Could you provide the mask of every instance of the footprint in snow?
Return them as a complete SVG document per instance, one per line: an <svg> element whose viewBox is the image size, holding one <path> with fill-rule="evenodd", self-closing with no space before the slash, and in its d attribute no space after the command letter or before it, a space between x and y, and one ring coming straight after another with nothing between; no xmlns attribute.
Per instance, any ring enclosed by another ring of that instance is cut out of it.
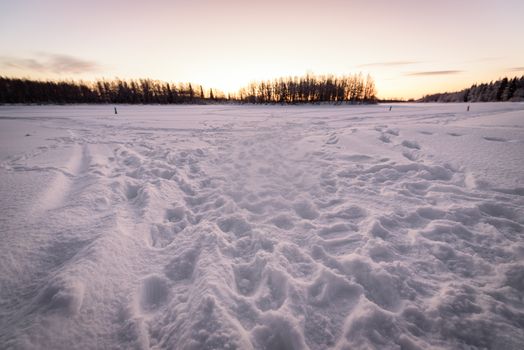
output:
<svg viewBox="0 0 524 350"><path fill-rule="evenodd" d="M408 151L406 151L402 152L402 155L407 159L411 161L417 161L419 157L416 151L410 150Z"/></svg>
<svg viewBox="0 0 524 350"><path fill-rule="evenodd" d="M168 300L169 290L168 284L166 279L160 276L155 275L151 275L143 280L142 283L139 294L140 298L140 306L143 311L152 311L156 309Z"/></svg>
<svg viewBox="0 0 524 350"><path fill-rule="evenodd" d="M168 278L174 281L188 280L192 278L200 253L198 249L194 248L190 248L181 254L175 257L165 268L165 273Z"/></svg>
<svg viewBox="0 0 524 350"><path fill-rule="evenodd" d="M277 227L285 230L289 230L293 228L294 226L293 220L290 216L283 214L278 216L277 216L270 220L270 222L274 224Z"/></svg>
<svg viewBox="0 0 524 350"><path fill-rule="evenodd" d="M125 193L127 200L130 201L134 200L138 195L138 193L140 189L140 187L129 183L127 185L126 183Z"/></svg>
<svg viewBox="0 0 524 350"><path fill-rule="evenodd" d="M397 129L387 129L385 132L388 134L395 136L399 136L399 130Z"/></svg>
<svg viewBox="0 0 524 350"><path fill-rule="evenodd" d="M174 208L166 209L164 217L166 221L173 222L178 222L184 219L185 215L185 210L181 207L176 207Z"/></svg>
<svg viewBox="0 0 524 350"><path fill-rule="evenodd" d="M258 297L256 301L256 305L261 311L278 310L284 303L287 297L287 292L288 278L284 272L271 268L265 270L263 274L264 278L263 282L259 286Z"/></svg>
<svg viewBox="0 0 524 350"><path fill-rule="evenodd" d="M326 142L326 144L337 144L339 140L337 136L333 134L333 135L330 136Z"/></svg>
<svg viewBox="0 0 524 350"><path fill-rule="evenodd" d="M233 266L234 277L237 288L240 294L245 295L251 295L258 289L260 284L262 280L264 270L266 265L266 261L257 257L250 263L244 264L240 264Z"/></svg>
<svg viewBox="0 0 524 350"><path fill-rule="evenodd" d="M415 149L420 150L421 148L419 144L415 141L414 141L405 140L401 142L402 146L412 149Z"/></svg>
<svg viewBox="0 0 524 350"><path fill-rule="evenodd" d="M483 137L484 139L488 141L501 142L508 142L508 140L503 138L495 137Z"/></svg>
<svg viewBox="0 0 524 350"><path fill-rule="evenodd" d="M390 137L383 133L382 133L380 137L378 139L383 142L385 143L389 143L391 142Z"/></svg>

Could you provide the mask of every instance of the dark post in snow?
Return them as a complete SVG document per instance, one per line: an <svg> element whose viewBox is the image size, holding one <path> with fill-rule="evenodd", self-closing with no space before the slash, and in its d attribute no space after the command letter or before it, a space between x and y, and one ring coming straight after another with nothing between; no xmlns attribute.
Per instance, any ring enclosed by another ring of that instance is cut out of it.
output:
<svg viewBox="0 0 524 350"><path fill-rule="evenodd" d="M115 115L119 113L117 113L117 109L115 106L114 109L114 113Z"/></svg>
<svg viewBox="0 0 524 350"><path fill-rule="evenodd" d="M467 106L467 110L469 113L470 109L470 105Z"/></svg>
<svg viewBox="0 0 524 350"><path fill-rule="evenodd" d="M392 106L390 106L389 109L390 112L392 110Z"/></svg>

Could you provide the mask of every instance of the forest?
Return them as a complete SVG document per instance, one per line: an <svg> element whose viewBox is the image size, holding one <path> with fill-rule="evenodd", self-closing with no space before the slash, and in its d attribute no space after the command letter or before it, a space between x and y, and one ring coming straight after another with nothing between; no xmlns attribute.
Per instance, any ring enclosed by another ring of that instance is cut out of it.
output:
<svg viewBox="0 0 524 350"><path fill-rule="evenodd" d="M38 81L34 80L0 77L0 103L15 103L66 104L79 103L98 104L102 103L149 104L167 104L200 103L207 101L220 101L226 99L221 92L211 90L205 92L202 86L195 87L191 84L175 84L148 79L130 80L115 79L110 81L100 80L93 83L78 81Z"/></svg>
<svg viewBox="0 0 524 350"><path fill-rule="evenodd" d="M241 101L252 103L319 103L323 102L342 103L375 103L377 94L373 78L369 75L365 78L360 74L341 76L326 75L318 76L308 74L301 77L292 77L276 79L271 81L265 81L255 82L244 88L239 91L239 96Z"/></svg>
<svg viewBox="0 0 524 350"><path fill-rule="evenodd" d="M455 92L438 93L425 96L418 101L421 102L486 102L509 101L524 101L524 76L521 77L507 78L500 79L494 82L472 85L471 87Z"/></svg>
<svg viewBox="0 0 524 350"><path fill-rule="evenodd" d="M369 75L365 78L360 74L337 77L332 75L318 76L309 74L301 77L280 78L270 81L253 82L235 94L226 94L216 89L205 89L200 85L196 85L189 83L171 83L149 79L127 80L118 79L110 80L101 80L94 82L72 81L41 81L17 78L0 77L0 103L47 104L66 104L79 103L98 104L102 103L123 104L196 104L229 102L234 103L279 103L284 104L329 102L334 103L376 103L376 93L374 81Z"/></svg>

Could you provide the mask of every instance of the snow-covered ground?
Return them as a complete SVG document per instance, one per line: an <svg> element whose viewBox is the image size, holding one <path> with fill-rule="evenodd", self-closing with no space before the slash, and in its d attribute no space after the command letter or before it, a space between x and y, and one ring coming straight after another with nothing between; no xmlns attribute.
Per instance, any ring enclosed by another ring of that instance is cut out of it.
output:
<svg viewBox="0 0 524 350"><path fill-rule="evenodd" d="M115 117L112 106L0 106L0 348L5 349L325 349L329 348L352 349L522 349L524 337L524 104L473 104L469 113L464 104L410 104L389 106L119 106Z"/></svg>

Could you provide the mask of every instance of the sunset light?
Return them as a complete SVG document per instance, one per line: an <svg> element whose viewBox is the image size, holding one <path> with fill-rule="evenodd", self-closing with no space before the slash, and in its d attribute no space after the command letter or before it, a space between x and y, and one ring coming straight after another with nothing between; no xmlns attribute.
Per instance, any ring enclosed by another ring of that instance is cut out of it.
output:
<svg viewBox="0 0 524 350"><path fill-rule="evenodd" d="M524 0L0 0L0 349L19 350L350 350L524 350Z"/></svg>
<svg viewBox="0 0 524 350"><path fill-rule="evenodd" d="M0 2L0 70L3 75L44 79L149 78L177 82L191 82L233 93L251 81L301 75L308 73L341 75L362 72L374 75L380 97L418 98L426 93L464 88L476 82L495 80L506 75L516 75L524 73L524 34L521 24L524 2L515 0L419 1L412 0L390 1L278 1L250 2L234 0L216 1L176 1L158 0L145 3L138 1L76 1L54 0L48 1L23 0Z"/></svg>

